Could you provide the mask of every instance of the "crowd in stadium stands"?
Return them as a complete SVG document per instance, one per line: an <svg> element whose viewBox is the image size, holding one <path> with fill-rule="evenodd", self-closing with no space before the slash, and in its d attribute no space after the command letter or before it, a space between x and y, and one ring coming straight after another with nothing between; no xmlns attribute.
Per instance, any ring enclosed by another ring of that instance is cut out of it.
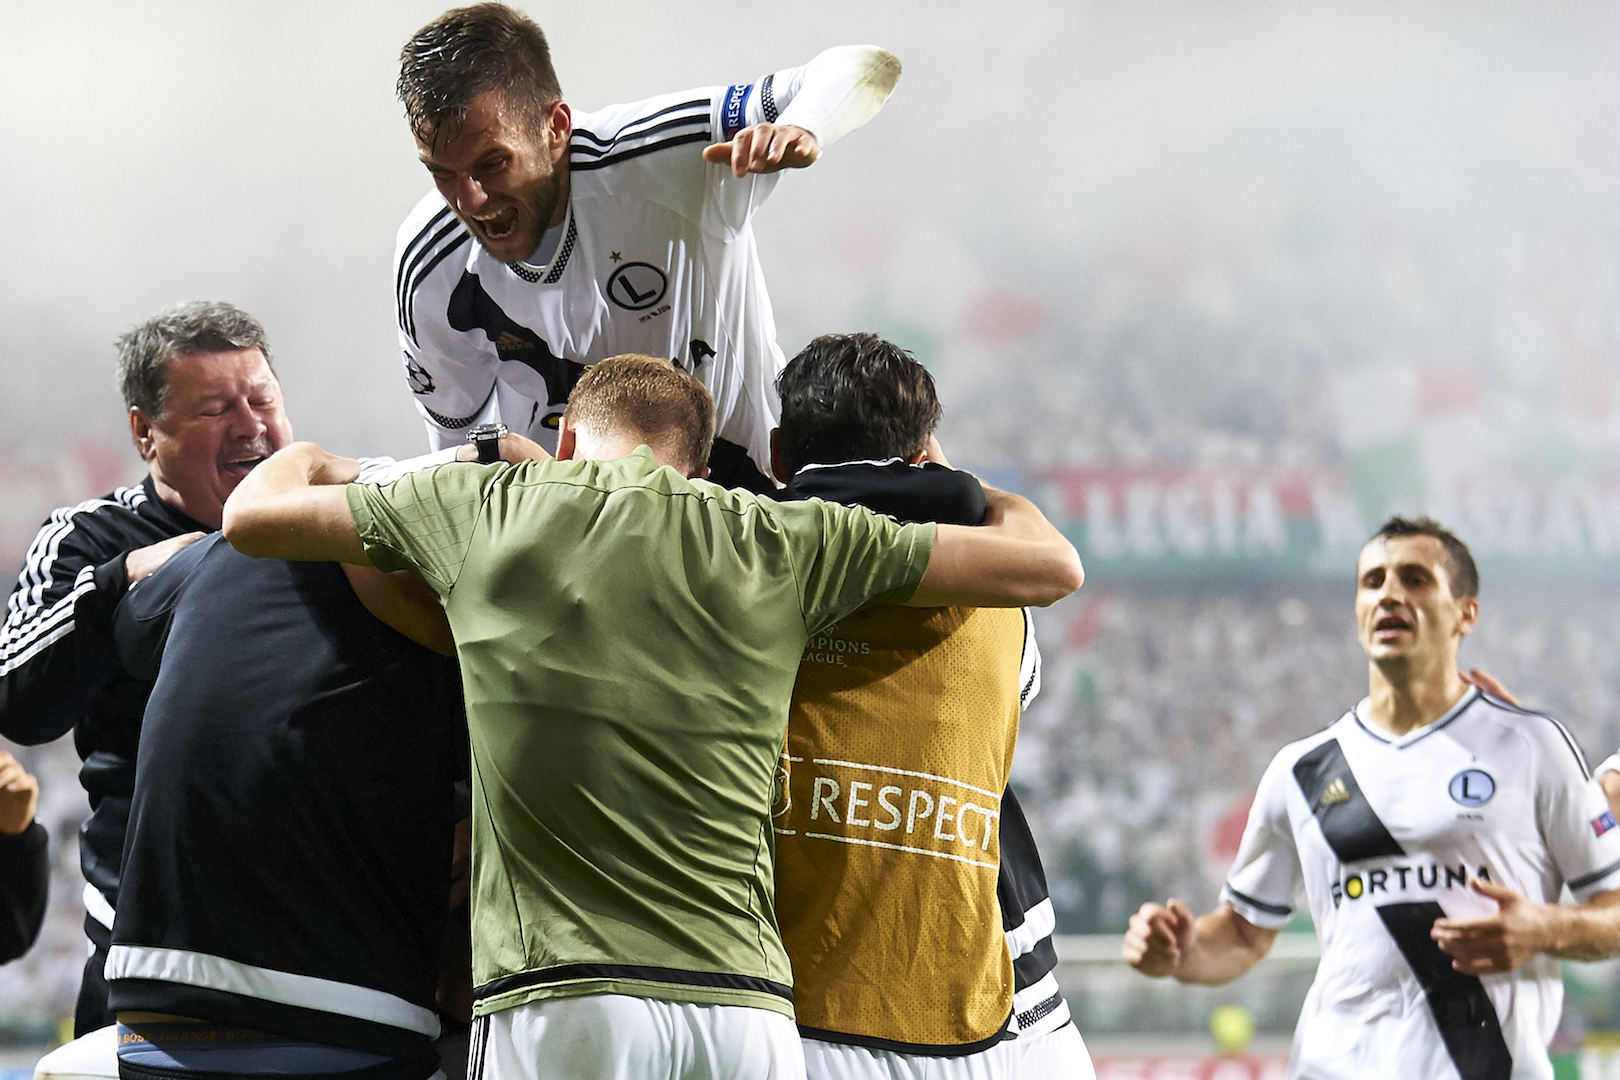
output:
<svg viewBox="0 0 1620 1080"><path fill-rule="evenodd" d="M1298 467L1342 464L1326 352L1259 318L1220 324L1174 301L1144 298L1116 312L1081 299L1069 313L1017 343L1016 361L943 366L940 390L948 408L941 436L962 461L1001 461L1039 468L1057 465L1184 464L1259 464Z"/></svg>

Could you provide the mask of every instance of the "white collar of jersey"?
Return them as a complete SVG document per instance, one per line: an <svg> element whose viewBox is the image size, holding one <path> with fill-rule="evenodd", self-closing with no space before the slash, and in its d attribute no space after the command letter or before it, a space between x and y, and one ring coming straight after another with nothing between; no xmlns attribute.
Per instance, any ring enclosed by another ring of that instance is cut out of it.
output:
<svg viewBox="0 0 1620 1080"><path fill-rule="evenodd" d="M1463 696L1445 713L1434 721L1400 737L1393 737L1388 732L1381 734L1360 717L1360 712L1369 706L1371 698L1363 698L1351 711L1351 716L1364 733L1379 742L1401 749L1405 748L1445 727L1460 716L1465 710L1483 695L1477 687L1470 686Z"/></svg>
<svg viewBox="0 0 1620 1080"><path fill-rule="evenodd" d="M548 229L542 237L541 245L529 256L533 258L550 248L548 260L545 265L535 265L525 260L499 264L509 273L530 284L535 284L561 273L574 247L573 239L574 225L571 200L564 221L558 228L564 237L562 245L548 245L547 239L553 230ZM493 260L479 243L474 243L468 256L467 269L475 273L480 260Z"/></svg>
<svg viewBox="0 0 1620 1080"><path fill-rule="evenodd" d="M533 271L544 272L549 266L561 245L563 235L567 225L567 213L564 221L545 230L540 242L528 258L519 260L519 264Z"/></svg>
<svg viewBox="0 0 1620 1080"><path fill-rule="evenodd" d="M905 461L900 456L882 460L859 460L834 463L813 463L805 465L795 473L796 476L816 469L840 468L850 465L861 465L886 466ZM910 463L914 467L920 467L924 462Z"/></svg>

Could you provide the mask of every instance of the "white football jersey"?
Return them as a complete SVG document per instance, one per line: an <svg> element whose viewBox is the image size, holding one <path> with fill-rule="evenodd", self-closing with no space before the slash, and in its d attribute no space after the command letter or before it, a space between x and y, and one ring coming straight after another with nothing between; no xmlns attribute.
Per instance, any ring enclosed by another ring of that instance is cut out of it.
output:
<svg viewBox="0 0 1620 1080"><path fill-rule="evenodd" d="M1519 710L1472 689L1439 720L1399 740L1362 722L1366 701L1323 731L1282 749L1264 773L1223 898L1257 927L1281 928L1302 888L1321 940L1322 959L1298 1022L1288 1076L1321 1080L1409 1077L1496 1080L1553 1077L1546 1048L1560 1016L1562 989L1558 961L1539 955L1512 973L1477 977L1458 974L1428 933L1436 917L1477 918L1494 913L1497 905L1468 886L1479 877L1541 902L1556 903L1565 884L1580 901L1620 885L1620 832L1571 735L1555 719Z"/></svg>
<svg viewBox="0 0 1620 1080"><path fill-rule="evenodd" d="M769 434L780 416L774 381L784 364L751 227L752 216L774 187L779 174L734 176L729 166L704 163L701 150L751 124L776 120L802 86L805 68L794 68L745 84L700 89L575 115L569 159L570 197L557 248L546 265L503 264L484 251L435 190L418 204L397 233L395 271L400 339L408 381L435 448L461 443L465 427L497 419L554 451L557 425L571 389L587 364L627 352L666 357L702 378L716 401L718 438L742 449L761 473L770 476Z"/></svg>

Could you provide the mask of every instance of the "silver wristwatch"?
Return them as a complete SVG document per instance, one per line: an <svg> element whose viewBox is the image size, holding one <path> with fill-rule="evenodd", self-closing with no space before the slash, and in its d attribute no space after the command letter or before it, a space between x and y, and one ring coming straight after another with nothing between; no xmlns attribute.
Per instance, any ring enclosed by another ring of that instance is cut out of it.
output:
<svg viewBox="0 0 1620 1080"><path fill-rule="evenodd" d="M478 463L487 464L497 463L501 460L499 441L502 436L508 433L506 426L500 423L487 423L474 426L467 431L467 440L478 449Z"/></svg>

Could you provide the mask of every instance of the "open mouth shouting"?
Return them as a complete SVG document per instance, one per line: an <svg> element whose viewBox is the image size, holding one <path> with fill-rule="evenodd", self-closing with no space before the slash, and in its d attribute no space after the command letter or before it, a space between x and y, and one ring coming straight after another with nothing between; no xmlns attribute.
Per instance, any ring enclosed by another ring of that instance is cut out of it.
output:
<svg viewBox="0 0 1620 1080"><path fill-rule="evenodd" d="M510 205L500 210L472 218L475 227L486 241L499 242L510 238L516 230L519 216L519 208Z"/></svg>
<svg viewBox="0 0 1620 1080"><path fill-rule="evenodd" d="M222 450L217 463L220 472L238 481L249 473L255 467L273 453L273 448L268 439L262 437L248 444Z"/></svg>

